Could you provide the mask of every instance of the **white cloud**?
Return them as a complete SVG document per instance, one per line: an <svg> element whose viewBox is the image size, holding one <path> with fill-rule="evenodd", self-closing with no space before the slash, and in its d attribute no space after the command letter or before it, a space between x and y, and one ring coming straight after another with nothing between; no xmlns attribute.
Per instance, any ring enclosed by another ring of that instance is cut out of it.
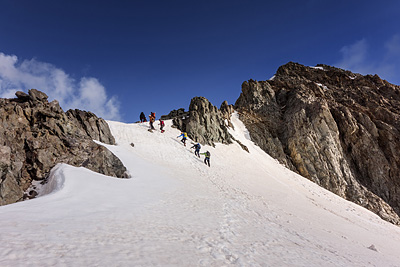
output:
<svg viewBox="0 0 400 267"><path fill-rule="evenodd" d="M48 95L50 100L57 99L64 110L74 108L90 111L103 118L113 120L120 120L119 103L115 96L108 98L105 87L95 78L91 77L83 77L78 81L72 78L61 69L49 63L41 62L34 59L30 60L25 60L20 64L16 55L7 55L0 52L0 97L10 98L15 97L15 91L22 91L27 92L29 89L34 88L43 91Z"/></svg>
<svg viewBox="0 0 400 267"><path fill-rule="evenodd" d="M360 69L360 67L364 68L367 55L368 46L366 41L367 40L363 39L353 44L348 46L344 46L340 51L343 57L342 58L338 65L339 66L346 69Z"/></svg>
<svg viewBox="0 0 400 267"><path fill-rule="evenodd" d="M393 56L396 57L400 57L400 36L399 34L395 34L387 43L386 41L385 47L387 50L387 57L389 57L389 58Z"/></svg>
<svg viewBox="0 0 400 267"><path fill-rule="evenodd" d="M400 69L400 35L397 34L392 36L389 40L382 44L382 49L375 48L374 51L371 51L369 43L364 39L358 41L351 45L344 46L340 51L342 55L341 60L334 65L338 67L362 74L377 74L382 78L394 83L400 83L400 77L398 77L398 69Z"/></svg>

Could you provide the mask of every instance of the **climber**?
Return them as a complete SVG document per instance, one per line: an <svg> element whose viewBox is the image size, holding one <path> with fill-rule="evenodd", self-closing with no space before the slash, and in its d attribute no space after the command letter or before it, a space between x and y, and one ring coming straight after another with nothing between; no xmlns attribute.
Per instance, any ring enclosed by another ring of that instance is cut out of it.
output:
<svg viewBox="0 0 400 267"><path fill-rule="evenodd" d="M153 112L151 112L150 116L149 114L150 124L150 129L153 130L155 129L153 125L153 124L155 120L155 113Z"/></svg>
<svg viewBox="0 0 400 267"><path fill-rule="evenodd" d="M182 138L181 142L185 145L183 146L186 146L187 133L185 132L181 132L181 136L180 134L177 138L182 137Z"/></svg>
<svg viewBox="0 0 400 267"><path fill-rule="evenodd" d="M202 146L198 143L196 144L195 144L190 148L194 148L195 150L194 152L196 156L198 156L200 159L200 154L199 154L201 147Z"/></svg>
<svg viewBox="0 0 400 267"><path fill-rule="evenodd" d="M206 153L201 153L201 155L205 155L204 163L210 167L210 152L208 151L204 152Z"/></svg>
<svg viewBox="0 0 400 267"><path fill-rule="evenodd" d="M146 122L147 121L146 118L145 114L142 112L141 111L140 118L141 123L142 122Z"/></svg>
<svg viewBox="0 0 400 267"><path fill-rule="evenodd" d="M165 125L164 121L160 119L159 120L160 124L159 122L161 134L162 133L166 130L163 130L163 129Z"/></svg>

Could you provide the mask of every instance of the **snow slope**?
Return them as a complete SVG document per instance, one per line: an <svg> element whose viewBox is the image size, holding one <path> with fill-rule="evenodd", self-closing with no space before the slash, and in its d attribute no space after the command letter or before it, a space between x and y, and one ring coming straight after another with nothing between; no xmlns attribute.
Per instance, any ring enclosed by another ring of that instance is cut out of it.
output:
<svg viewBox="0 0 400 267"><path fill-rule="evenodd" d="M250 149L250 153L245 152L236 144L227 146L219 144L215 147L202 147L202 152L209 150L211 154L211 167L206 166L201 159L195 157L189 145L185 148L177 137L180 133L167 120L165 133L147 131L148 124L127 124L116 122L108 122L117 141L117 146L105 145L121 159L131 174L132 179L118 179L104 176L85 169L60 164L52 172L50 181L41 192L42 196L33 200L0 207L0 266L346 266L400 266L400 229L382 220L372 213L325 190L284 168L252 143L244 126L235 115L231 118L236 129L230 132Z"/></svg>

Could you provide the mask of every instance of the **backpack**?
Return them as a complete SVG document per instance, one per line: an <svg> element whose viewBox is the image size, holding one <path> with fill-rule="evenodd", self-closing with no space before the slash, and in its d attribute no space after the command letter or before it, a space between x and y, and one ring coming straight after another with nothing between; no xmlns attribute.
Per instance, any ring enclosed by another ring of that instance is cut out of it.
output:
<svg viewBox="0 0 400 267"><path fill-rule="evenodd" d="M210 157L210 152L208 150L206 153L206 157L210 158L208 157Z"/></svg>

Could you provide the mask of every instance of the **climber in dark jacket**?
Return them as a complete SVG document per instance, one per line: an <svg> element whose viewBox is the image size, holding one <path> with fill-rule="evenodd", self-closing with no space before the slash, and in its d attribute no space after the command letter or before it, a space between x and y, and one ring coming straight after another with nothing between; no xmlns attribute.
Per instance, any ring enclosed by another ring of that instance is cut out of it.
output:
<svg viewBox="0 0 400 267"><path fill-rule="evenodd" d="M200 154L199 154L201 146L198 142L197 144L195 144L190 148L194 148L195 150L195 152L194 152L196 156L198 156L200 159Z"/></svg>
<svg viewBox="0 0 400 267"><path fill-rule="evenodd" d="M146 118L145 114L142 112L141 111L140 118L141 123L142 122L146 122L147 121Z"/></svg>

